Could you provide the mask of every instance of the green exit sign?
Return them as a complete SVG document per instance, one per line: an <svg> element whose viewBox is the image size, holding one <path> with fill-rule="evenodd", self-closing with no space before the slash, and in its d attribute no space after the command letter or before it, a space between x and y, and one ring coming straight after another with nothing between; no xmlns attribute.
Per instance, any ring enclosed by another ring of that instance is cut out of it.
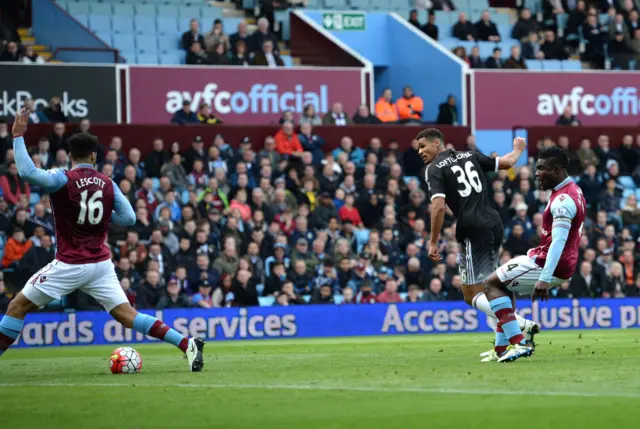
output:
<svg viewBox="0 0 640 429"><path fill-rule="evenodd" d="M365 29L365 15L362 13L323 13L323 25L326 30L359 30L361 31Z"/></svg>

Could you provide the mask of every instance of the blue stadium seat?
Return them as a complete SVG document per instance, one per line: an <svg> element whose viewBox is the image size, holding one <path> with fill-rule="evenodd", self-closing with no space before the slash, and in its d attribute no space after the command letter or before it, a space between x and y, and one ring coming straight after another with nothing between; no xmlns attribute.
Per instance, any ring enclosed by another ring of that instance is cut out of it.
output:
<svg viewBox="0 0 640 429"><path fill-rule="evenodd" d="M221 19L223 18L222 9L218 7L210 6L202 6L200 16L204 19L208 19L212 20L217 18Z"/></svg>
<svg viewBox="0 0 640 429"><path fill-rule="evenodd" d="M448 37L450 38L440 38L439 43L446 49L450 51L455 47L460 45L460 41L454 38Z"/></svg>
<svg viewBox="0 0 640 429"><path fill-rule="evenodd" d="M449 12L441 11L435 11L435 21L436 25L445 24L454 24L451 20L451 15Z"/></svg>
<svg viewBox="0 0 640 429"><path fill-rule="evenodd" d="M320 0L308 0L306 4L307 4L307 8L312 9L317 9L322 8L322 1Z"/></svg>
<svg viewBox="0 0 640 429"><path fill-rule="evenodd" d="M439 38L447 38L451 37L452 33L452 27L454 27L450 24L439 24L438 26L439 34L438 32Z"/></svg>
<svg viewBox="0 0 640 429"><path fill-rule="evenodd" d="M153 35L136 35L135 40L136 44L136 48L139 52L146 53L156 53L158 50L158 40L157 36Z"/></svg>
<svg viewBox="0 0 640 429"><path fill-rule="evenodd" d="M508 14L500 13L495 13L492 15L492 19L497 26L502 26L502 25L506 26L511 27Z"/></svg>
<svg viewBox="0 0 640 429"><path fill-rule="evenodd" d="M526 64L528 69L531 70L542 70L542 61L540 60L526 60Z"/></svg>
<svg viewBox="0 0 640 429"><path fill-rule="evenodd" d="M388 8L388 0L371 0L371 8L377 10L384 10Z"/></svg>
<svg viewBox="0 0 640 429"><path fill-rule="evenodd" d="M127 51L127 52L120 51L120 56L124 59L127 64L136 64L136 53L132 51L131 52Z"/></svg>
<svg viewBox="0 0 640 429"><path fill-rule="evenodd" d="M562 61L562 69L566 71L577 71L582 70L582 65L581 61L577 60L564 60L566 61Z"/></svg>
<svg viewBox="0 0 640 429"><path fill-rule="evenodd" d="M350 4L351 8L362 10L366 10L370 8L370 0L350 0Z"/></svg>
<svg viewBox="0 0 640 429"><path fill-rule="evenodd" d="M68 12L72 15L82 15L80 14L88 15L90 12L90 8L88 3L69 3L68 6Z"/></svg>
<svg viewBox="0 0 640 429"><path fill-rule="evenodd" d="M89 19L88 15L74 15L73 18L74 18L81 24L85 27L89 27Z"/></svg>
<svg viewBox="0 0 640 429"><path fill-rule="evenodd" d="M239 24L240 24L240 22L244 21L244 18L224 18L223 21L223 27L225 31L225 33L230 34L232 34L236 32Z"/></svg>
<svg viewBox="0 0 640 429"><path fill-rule="evenodd" d="M181 64L183 63L182 56L177 52L173 52L175 53L161 54L160 57L160 64L172 65Z"/></svg>
<svg viewBox="0 0 640 429"><path fill-rule="evenodd" d="M500 25L496 26L498 27L498 31L500 35L503 40L510 39L511 37L511 31L512 27L513 26L500 24Z"/></svg>
<svg viewBox="0 0 640 429"><path fill-rule="evenodd" d="M293 61L291 56L287 55L282 55L281 58L283 60L285 67L293 67Z"/></svg>
<svg viewBox="0 0 640 429"><path fill-rule="evenodd" d="M133 21L132 17L122 16L113 16L112 20L113 28L114 33L119 34L133 34L134 32Z"/></svg>
<svg viewBox="0 0 640 429"><path fill-rule="evenodd" d="M107 15L111 15L112 13L112 9L111 4L101 3L89 3L90 13L94 14Z"/></svg>
<svg viewBox="0 0 640 429"><path fill-rule="evenodd" d="M143 54L139 53L137 54L136 63L139 64L159 64L159 59L157 54Z"/></svg>
<svg viewBox="0 0 640 429"><path fill-rule="evenodd" d="M483 41L479 42L478 43L480 57L485 58L487 58L493 55L493 49L497 46L496 43L492 42L481 42ZM503 47L503 57L505 53Z"/></svg>
<svg viewBox="0 0 640 429"><path fill-rule="evenodd" d="M618 180L619 184L623 186L626 189L633 190L637 189L634 181L632 177L630 176L619 176Z"/></svg>
<svg viewBox="0 0 640 429"><path fill-rule="evenodd" d="M481 19L481 16L483 11L479 9L473 9L475 10L471 10L469 14L468 12L468 19L475 24L477 22ZM457 21L457 16L456 19Z"/></svg>
<svg viewBox="0 0 640 429"><path fill-rule="evenodd" d="M124 52L135 52L136 51L134 40L134 36L130 34L113 34L113 46L117 49Z"/></svg>
<svg viewBox="0 0 640 429"><path fill-rule="evenodd" d="M344 0L324 0L325 8L330 9L346 9L346 1ZM388 7L388 2L387 5Z"/></svg>
<svg viewBox="0 0 640 429"><path fill-rule="evenodd" d="M544 60L543 63L543 70L550 71L558 71L562 70L562 68L561 61L557 60Z"/></svg>
<svg viewBox="0 0 640 429"><path fill-rule="evenodd" d="M183 6L179 8L178 12L178 16L183 17L199 19L202 17L201 10L199 6Z"/></svg>
<svg viewBox="0 0 640 429"><path fill-rule="evenodd" d="M556 16L558 27L564 29L566 26L568 19L569 15L565 13L564 14L560 14L556 15Z"/></svg>
<svg viewBox="0 0 640 429"><path fill-rule="evenodd" d="M105 43L110 46L113 46L112 32L96 32L95 34L99 39Z"/></svg>
<svg viewBox="0 0 640 429"><path fill-rule="evenodd" d="M174 35L172 36L159 36L157 41L159 50L163 52L170 52L180 48L179 45L179 35Z"/></svg>
<svg viewBox="0 0 640 429"><path fill-rule="evenodd" d="M152 178L152 190L153 192L157 192L160 188L160 182L159 178Z"/></svg>
<svg viewBox="0 0 640 429"><path fill-rule="evenodd" d="M603 13L599 14L599 23L602 24L607 24L609 21L609 17L607 13Z"/></svg>
<svg viewBox="0 0 640 429"><path fill-rule="evenodd" d="M124 16L132 17L136 14L134 14L134 9L132 4L114 4L113 7L113 15Z"/></svg>
<svg viewBox="0 0 640 429"><path fill-rule="evenodd" d="M166 16L167 17L176 17L179 15L178 11L178 7L174 5L159 5L157 6L158 16L162 17Z"/></svg>
<svg viewBox="0 0 640 429"><path fill-rule="evenodd" d="M181 34L188 29L183 29L179 30L176 16L170 16L166 17L162 16L156 17L157 29L158 34L163 35L171 35L175 36L177 34Z"/></svg>
<svg viewBox="0 0 640 429"><path fill-rule="evenodd" d="M134 16L134 28L136 34L149 34L154 35L157 33L156 26L156 21L155 17L149 16Z"/></svg>
<svg viewBox="0 0 640 429"><path fill-rule="evenodd" d="M489 7L489 1L487 0L468 0L469 2L469 6L471 9L475 9L479 10L488 9Z"/></svg>
<svg viewBox="0 0 640 429"><path fill-rule="evenodd" d="M89 27L95 32L111 32L112 28L111 23L111 19L109 16L97 15L90 15L89 18Z"/></svg>
<svg viewBox="0 0 640 429"><path fill-rule="evenodd" d="M155 17L157 14L157 9L155 4L138 4L136 5L135 6L135 11L137 16L150 16Z"/></svg>

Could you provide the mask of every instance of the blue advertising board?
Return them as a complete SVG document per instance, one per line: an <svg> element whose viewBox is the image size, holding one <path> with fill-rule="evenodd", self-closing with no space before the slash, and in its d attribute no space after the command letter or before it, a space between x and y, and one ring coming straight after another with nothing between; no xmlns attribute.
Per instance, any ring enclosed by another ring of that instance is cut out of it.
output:
<svg viewBox="0 0 640 429"><path fill-rule="evenodd" d="M314 338L325 337L487 332L491 331L486 322L486 316L462 302L437 302L439 303L351 305L309 305L305 306L167 310L149 312L186 336L200 336L210 341L283 338ZM155 340L124 328L105 312L79 312L75 313L41 313L28 315L17 347L137 343ZM518 311L522 316L538 321L544 330L623 328L640 328L640 299L592 299L586 300L556 300L542 304L523 301L519 303Z"/></svg>

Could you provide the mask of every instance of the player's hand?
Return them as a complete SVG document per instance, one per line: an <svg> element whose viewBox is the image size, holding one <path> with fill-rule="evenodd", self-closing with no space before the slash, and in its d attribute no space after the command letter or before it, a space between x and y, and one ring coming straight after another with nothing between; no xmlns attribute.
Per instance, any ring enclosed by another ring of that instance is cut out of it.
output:
<svg viewBox="0 0 640 429"><path fill-rule="evenodd" d="M521 152L525 150L526 146L526 142L525 138L521 137L516 137L513 142L513 146L514 150L521 151Z"/></svg>
<svg viewBox="0 0 640 429"><path fill-rule="evenodd" d="M533 303L538 296L541 301L548 301L549 295L550 284L546 282L539 280L536 284L533 291L532 296L532 301Z"/></svg>
<svg viewBox="0 0 640 429"><path fill-rule="evenodd" d="M430 241L429 240L428 247L428 251L429 259L433 261L434 262L438 262L441 258L437 243L435 243L435 244Z"/></svg>
<svg viewBox="0 0 640 429"><path fill-rule="evenodd" d="M26 108L22 108L16 115L14 123L12 129L12 134L14 137L26 134L29 117L29 112Z"/></svg>

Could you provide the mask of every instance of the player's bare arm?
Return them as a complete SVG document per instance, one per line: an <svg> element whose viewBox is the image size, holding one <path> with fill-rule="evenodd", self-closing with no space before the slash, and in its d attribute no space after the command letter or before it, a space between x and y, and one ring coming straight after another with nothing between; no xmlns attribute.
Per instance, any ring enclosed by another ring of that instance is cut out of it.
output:
<svg viewBox="0 0 640 429"><path fill-rule="evenodd" d="M526 140L521 137L516 137L513 142L513 151L503 156L499 156L498 165L499 170L507 170L513 167L516 163L526 148Z"/></svg>
<svg viewBox="0 0 640 429"><path fill-rule="evenodd" d="M431 218L431 232L429 244L429 257L432 261L436 262L440 260L440 253L438 247L438 242L444 221L446 209L445 198L441 197L437 197L432 199Z"/></svg>

